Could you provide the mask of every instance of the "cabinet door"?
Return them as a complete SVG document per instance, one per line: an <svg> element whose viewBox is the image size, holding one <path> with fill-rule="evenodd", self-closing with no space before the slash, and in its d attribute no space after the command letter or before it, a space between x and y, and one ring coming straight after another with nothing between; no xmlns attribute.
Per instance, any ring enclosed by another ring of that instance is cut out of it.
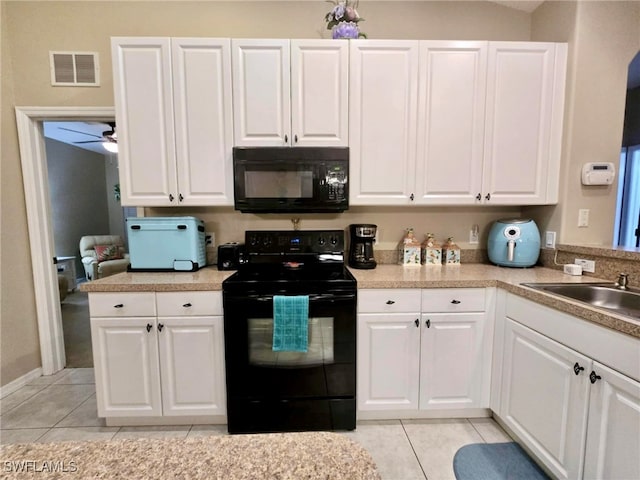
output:
<svg viewBox="0 0 640 480"><path fill-rule="evenodd" d="M505 343L501 400L503 420L547 467L558 479L574 479L581 478L583 467L583 447L585 439L589 389L589 375L592 360L507 318L505 326ZM581 367L585 370L573 370Z"/></svg>
<svg viewBox="0 0 640 480"><path fill-rule="evenodd" d="M293 146L348 146L348 89L349 45L348 40L291 40L291 114Z"/></svg>
<svg viewBox="0 0 640 480"><path fill-rule="evenodd" d="M420 409L488 408L488 367L485 363L485 340L483 335L485 315L481 313L466 313L462 314L422 314L422 334L420 367Z"/></svg>
<svg viewBox="0 0 640 480"><path fill-rule="evenodd" d="M98 417L124 417L161 416L162 411L156 328L155 318L94 318L90 319L96 386Z"/></svg>
<svg viewBox="0 0 640 480"><path fill-rule="evenodd" d="M355 205L385 205L408 204L414 199L416 140L418 64L418 41L374 40L358 40L350 43L350 98L349 115L350 159L350 204Z"/></svg>
<svg viewBox="0 0 640 480"><path fill-rule="evenodd" d="M640 383L594 361L593 370L600 378L591 387L588 426L588 433L586 446L584 479L636 479L640 477Z"/></svg>
<svg viewBox="0 0 640 480"><path fill-rule="evenodd" d="M232 39L234 134L235 146L276 146L291 145L290 127L290 65L289 40L269 39Z"/></svg>
<svg viewBox="0 0 640 480"><path fill-rule="evenodd" d="M418 390L420 342L419 314L358 314L358 410L401 410L418 408Z"/></svg>
<svg viewBox="0 0 640 480"><path fill-rule="evenodd" d="M117 132L118 136L118 153L121 199L122 206L164 206L177 204L178 198L175 164L175 148L171 69L171 55L170 38L133 38L113 37L112 42L112 53Z"/></svg>
<svg viewBox="0 0 640 480"><path fill-rule="evenodd" d="M178 204L183 205L233 205L233 193L232 148L233 143L230 39L197 39L173 38L172 43L172 65L174 88L175 133L178 186Z"/></svg>
<svg viewBox="0 0 640 480"><path fill-rule="evenodd" d="M489 42L487 93L483 190L485 202L499 204L541 204L557 202L566 68L566 44L523 42Z"/></svg>
<svg viewBox="0 0 640 480"><path fill-rule="evenodd" d="M484 136L484 114L486 91L487 42L421 41L420 46L420 67L417 164L416 203L431 204L470 204L481 203L476 197L481 193Z"/></svg>
<svg viewBox="0 0 640 480"><path fill-rule="evenodd" d="M212 317L158 317L158 326L160 330L158 334L162 385L163 414L168 416L189 415L222 415L226 413L226 400L224 354L223 321L221 315Z"/></svg>

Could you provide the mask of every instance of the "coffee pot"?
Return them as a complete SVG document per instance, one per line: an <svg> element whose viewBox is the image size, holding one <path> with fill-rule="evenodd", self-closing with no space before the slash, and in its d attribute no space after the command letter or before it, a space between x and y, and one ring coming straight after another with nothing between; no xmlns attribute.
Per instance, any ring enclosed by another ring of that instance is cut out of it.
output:
<svg viewBox="0 0 640 480"><path fill-rule="evenodd" d="M373 244L375 240L377 229L377 225L369 224L353 224L349 226L350 234L349 266L358 269L372 269L376 267L377 263L374 257Z"/></svg>

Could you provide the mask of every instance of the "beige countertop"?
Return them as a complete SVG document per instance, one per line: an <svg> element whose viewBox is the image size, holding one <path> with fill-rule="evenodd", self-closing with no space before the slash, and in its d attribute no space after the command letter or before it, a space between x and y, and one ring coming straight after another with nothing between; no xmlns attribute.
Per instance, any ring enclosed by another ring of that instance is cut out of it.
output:
<svg viewBox="0 0 640 480"><path fill-rule="evenodd" d="M361 445L341 434L330 432L298 432L288 433L212 436L196 438L165 438L125 439L105 441L78 441L47 443L31 443L0 446L0 456L5 462L3 479L49 478L70 479L86 478L115 479L163 479L167 478L252 480L257 479L299 479L320 480L328 479L379 480L381 477L371 456ZM20 463L27 464L31 462L31 469L21 470L16 466ZM60 470L45 470L46 465L50 468L58 464Z"/></svg>
<svg viewBox="0 0 640 480"><path fill-rule="evenodd" d="M591 283L608 281L594 277L565 275L562 271L540 267L523 269L499 267L485 264L464 264L457 266L418 266L405 267L398 265L383 264L372 270L362 270L350 269L357 280L359 288L371 289L390 288L453 288L498 287L536 302L632 336L640 338L640 321L614 314L573 301L521 286L520 283ZM233 273L232 271L219 271L214 267L208 267L195 272L128 272L81 284L80 289L87 292L113 292L221 290L223 281Z"/></svg>
<svg viewBox="0 0 640 480"><path fill-rule="evenodd" d="M186 291L221 290L223 281L235 271L219 271L214 267L207 267L194 272L124 272L101 279L81 284L79 290L87 292L132 292L153 291L157 292L170 291Z"/></svg>

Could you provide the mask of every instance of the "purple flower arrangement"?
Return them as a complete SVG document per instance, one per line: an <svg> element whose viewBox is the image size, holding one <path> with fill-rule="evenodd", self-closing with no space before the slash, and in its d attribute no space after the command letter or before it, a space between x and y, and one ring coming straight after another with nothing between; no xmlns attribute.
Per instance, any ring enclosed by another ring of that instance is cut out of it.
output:
<svg viewBox="0 0 640 480"><path fill-rule="evenodd" d="M325 15L325 20L327 23L327 29L332 30L332 39L345 38L350 39L367 38L366 34L359 31L358 22L365 20L360 17L356 9L359 0L327 0L334 5L331 11Z"/></svg>

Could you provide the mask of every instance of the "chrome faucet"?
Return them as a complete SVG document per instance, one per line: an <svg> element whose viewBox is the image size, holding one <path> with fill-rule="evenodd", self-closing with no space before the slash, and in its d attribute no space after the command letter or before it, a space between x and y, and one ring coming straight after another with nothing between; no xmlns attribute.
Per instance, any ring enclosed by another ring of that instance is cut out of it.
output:
<svg viewBox="0 0 640 480"><path fill-rule="evenodd" d="M617 289L618 288L622 290L626 290L628 287L628 275L625 273L620 273L616 282Z"/></svg>

